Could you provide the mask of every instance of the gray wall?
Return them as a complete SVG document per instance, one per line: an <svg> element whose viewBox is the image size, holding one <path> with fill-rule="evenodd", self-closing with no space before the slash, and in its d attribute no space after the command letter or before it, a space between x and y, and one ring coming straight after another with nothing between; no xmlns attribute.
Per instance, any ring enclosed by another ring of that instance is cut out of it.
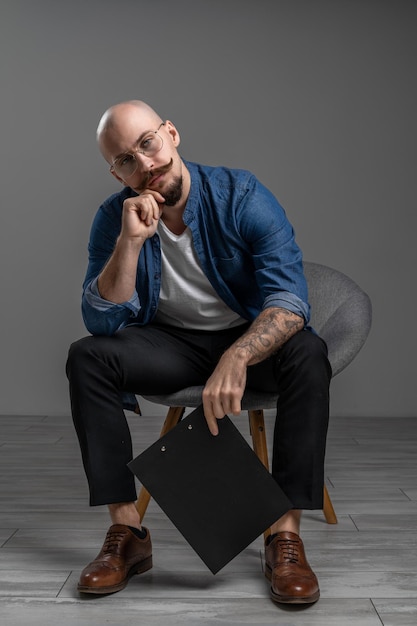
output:
<svg viewBox="0 0 417 626"><path fill-rule="evenodd" d="M80 288L86 265L86 245L91 221L99 203L119 186L109 175L95 145L95 127L105 108L122 99L143 98L176 124L182 134L182 155L190 160L249 168L274 192L287 210L307 259L330 265L350 275L372 296L375 320L368 342L354 363L333 382L333 416L417 415L414 359L416 344L414 327L416 247L416 113L417 3L412 0L173 0L70 0L3 0L0 9L1 107L1 341L0 414L66 414L69 410L64 364L69 343L85 333L80 314Z"/></svg>

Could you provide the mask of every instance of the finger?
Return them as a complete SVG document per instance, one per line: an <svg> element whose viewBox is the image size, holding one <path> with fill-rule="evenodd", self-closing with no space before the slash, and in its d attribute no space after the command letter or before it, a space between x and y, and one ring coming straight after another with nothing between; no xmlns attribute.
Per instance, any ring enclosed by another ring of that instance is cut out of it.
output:
<svg viewBox="0 0 417 626"><path fill-rule="evenodd" d="M230 411L233 415L239 415L241 412L241 396L237 397L235 397L232 399Z"/></svg>
<svg viewBox="0 0 417 626"><path fill-rule="evenodd" d="M154 219L153 214L153 207L152 207L146 206L148 207L142 207L140 211L139 212L139 216L142 222L144 222L147 226L151 226L153 222Z"/></svg>
<svg viewBox="0 0 417 626"><path fill-rule="evenodd" d="M159 192L155 190L145 188L138 197L141 198L150 197L154 198L157 203L159 204L163 204L165 203L165 199L163 195Z"/></svg>
<svg viewBox="0 0 417 626"><path fill-rule="evenodd" d="M212 435L217 436L219 432L217 421L216 417L213 411L211 403L203 400L203 409L206 421L209 429Z"/></svg>
<svg viewBox="0 0 417 626"><path fill-rule="evenodd" d="M147 226L151 226L154 220L159 220L162 210L161 206L155 200L155 199L149 196L148 198L144 198L141 202L137 202L135 206L137 212L140 218Z"/></svg>
<svg viewBox="0 0 417 626"><path fill-rule="evenodd" d="M126 210L130 210L138 212L139 214L144 210L151 210L157 215L165 201L164 197L158 192L154 192L150 190L147 190L142 193L134 198L130 198L124 202L124 207Z"/></svg>
<svg viewBox="0 0 417 626"><path fill-rule="evenodd" d="M221 394L218 403L218 410L220 410L222 415L231 413L235 415L240 414L241 410L241 398L242 396L240 392ZM217 417L220 417L219 413L216 412ZM217 410L217 404L216 407Z"/></svg>
<svg viewBox="0 0 417 626"><path fill-rule="evenodd" d="M159 204L158 203L154 209L154 214L153 216L155 220L159 220L163 212L162 208L163 207Z"/></svg>

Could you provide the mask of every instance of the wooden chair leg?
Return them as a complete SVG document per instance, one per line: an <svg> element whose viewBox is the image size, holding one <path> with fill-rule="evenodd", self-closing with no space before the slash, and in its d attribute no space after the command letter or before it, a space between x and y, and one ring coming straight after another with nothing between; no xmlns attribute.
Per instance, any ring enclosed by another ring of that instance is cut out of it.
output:
<svg viewBox="0 0 417 626"><path fill-rule="evenodd" d="M185 407L170 407L162 427L160 434L161 438L164 435L180 422L185 411ZM151 496L149 492L142 485L136 504L136 508L139 514L141 522L143 521Z"/></svg>
<svg viewBox="0 0 417 626"><path fill-rule="evenodd" d="M263 410L248 410L249 418L250 432L252 439L254 452L269 471L269 465L265 431L264 417Z"/></svg>
<svg viewBox="0 0 417 626"><path fill-rule="evenodd" d="M337 524L338 522L328 491L326 485L324 485L324 490L323 511L327 524Z"/></svg>

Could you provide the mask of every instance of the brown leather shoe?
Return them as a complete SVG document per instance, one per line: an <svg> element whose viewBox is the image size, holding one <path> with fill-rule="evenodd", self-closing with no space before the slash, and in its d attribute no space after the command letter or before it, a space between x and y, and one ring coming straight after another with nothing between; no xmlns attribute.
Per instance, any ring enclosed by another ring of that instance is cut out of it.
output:
<svg viewBox="0 0 417 626"><path fill-rule="evenodd" d="M78 590L83 593L104 594L116 592L124 588L132 575L142 573L152 568L152 546L149 531L143 527L147 532L146 539L140 539L127 525L116 524L111 526L107 533L102 549L95 559L82 571L78 585Z"/></svg>
<svg viewBox="0 0 417 626"><path fill-rule="evenodd" d="M319 599L320 593L317 579L306 559L303 543L297 534L290 532L281 532L268 537L265 546L265 575L271 582L271 599L278 603L292 603L296 604L313 603Z"/></svg>

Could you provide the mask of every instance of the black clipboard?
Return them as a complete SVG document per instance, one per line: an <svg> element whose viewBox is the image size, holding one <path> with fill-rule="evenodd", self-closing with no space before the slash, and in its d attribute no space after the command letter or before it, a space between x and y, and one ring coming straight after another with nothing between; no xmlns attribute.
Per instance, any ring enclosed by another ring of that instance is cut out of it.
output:
<svg viewBox="0 0 417 626"><path fill-rule="evenodd" d="M213 436L209 431L201 405L170 431L128 464L130 468L214 575L251 543L293 506L228 416L218 421L219 435Z"/></svg>

